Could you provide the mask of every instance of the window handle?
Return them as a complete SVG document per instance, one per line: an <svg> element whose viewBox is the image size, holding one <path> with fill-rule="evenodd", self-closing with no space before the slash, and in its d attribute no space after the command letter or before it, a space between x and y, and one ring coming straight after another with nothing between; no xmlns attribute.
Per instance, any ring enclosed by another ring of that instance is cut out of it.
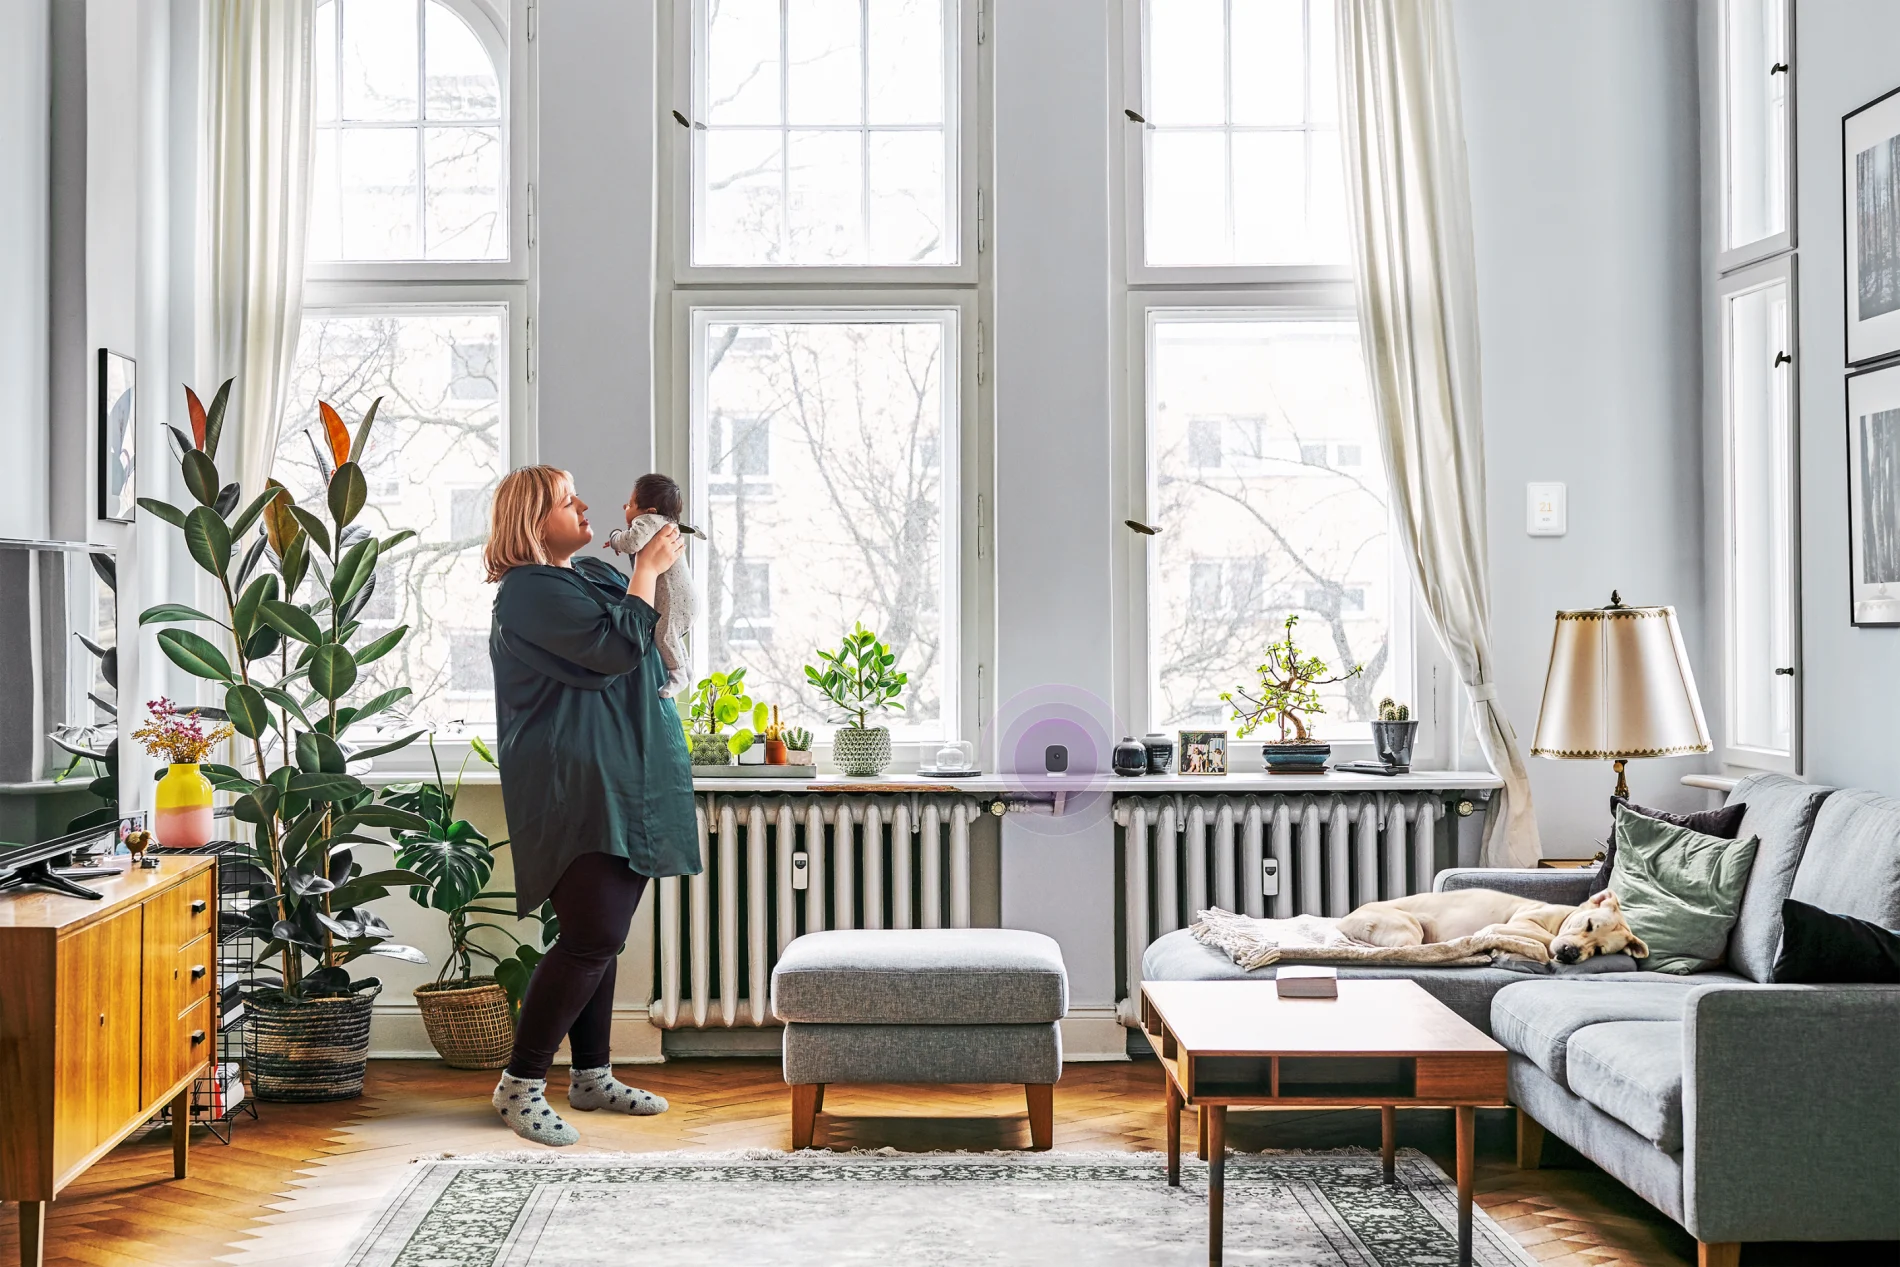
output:
<svg viewBox="0 0 1900 1267"><path fill-rule="evenodd" d="M1131 518L1124 521L1125 526L1142 535L1151 536L1159 535L1162 529L1151 526Z"/></svg>
<svg viewBox="0 0 1900 1267"><path fill-rule="evenodd" d="M1778 367L1785 363L1792 363L1793 357L1784 351L1777 352L1777 354L1773 363L1773 367Z"/></svg>
<svg viewBox="0 0 1900 1267"><path fill-rule="evenodd" d="M697 128L704 131L704 125L691 123L686 116L678 110L674 108L671 112L673 118L681 127L690 129Z"/></svg>
<svg viewBox="0 0 1900 1267"><path fill-rule="evenodd" d="M1143 115L1132 109L1125 108L1124 113L1126 117L1129 121L1148 126L1148 122Z"/></svg>
<svg viewBox="0 0 1900 1267"><path fill-rule="evenodd" d="M1795 676L1795 668L1791 666L1787 667L1777 667L1774 671L1777 676Z"/></svg>
<svg viewBox="0 0 1900 1267"><path fill-rule="evenodd" d="M1789 63L1781 62L1773 65L1770 69L1769 74L1786 73L1789 71Z"/></svg>

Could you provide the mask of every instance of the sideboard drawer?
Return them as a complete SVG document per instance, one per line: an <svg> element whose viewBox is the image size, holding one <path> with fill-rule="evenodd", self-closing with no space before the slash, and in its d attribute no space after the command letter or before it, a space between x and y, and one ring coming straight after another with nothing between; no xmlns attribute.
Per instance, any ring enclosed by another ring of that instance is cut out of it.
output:
<svg viewBox="0 0 1900 1267"><path fill-rule="evenodd" d="M211 873L206 872L192 877L153 897L145 903L146 919L145 941L149 947L181 947L212 931L217 906L213 898Z"/></svg>

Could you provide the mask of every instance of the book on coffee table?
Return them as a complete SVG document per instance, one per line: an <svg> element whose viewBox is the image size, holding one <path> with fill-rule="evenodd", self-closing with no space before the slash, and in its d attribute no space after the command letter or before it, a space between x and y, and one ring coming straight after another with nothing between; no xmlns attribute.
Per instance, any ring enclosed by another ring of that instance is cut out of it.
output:
<svg viewBox="0 0 1900 1267"><path fill-rule="evenodd" d="M1283 998L1338 998L1337 969L1328 966L1310 965L1282 965L1278 966L1276 974L1277 994Z"/></svg>

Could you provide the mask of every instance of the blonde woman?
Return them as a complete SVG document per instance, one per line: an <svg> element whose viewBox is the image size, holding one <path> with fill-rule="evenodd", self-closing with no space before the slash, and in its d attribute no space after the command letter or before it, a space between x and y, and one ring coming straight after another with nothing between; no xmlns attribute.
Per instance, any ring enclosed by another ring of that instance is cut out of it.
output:
<svg viewBox="0 0 1900 1267"><path fill-rule="evenodd" d="M562 1038L571 1043L569 1106L644 1115L666 1111L664 1099L618 1082L610 1066L609 1043L616 961L648 879L700 871L688 753L674 704L657 693L668 677L655 640L655 585L684 549L676 526L666 525L634 556L631 579L601 559L572 557L593 540L586 507L567 472L544 465L513 470L498 486L485 558L489 580L497 584L490 641L499 736L497 752L515 872L518 913L525 917L550 898L559 920L559 938L535 968L521 1011L510 1061L493 1095L494 1106L518 1136L552 1145L572 1144L579 1135L546 1101L546 1078Z"/></svg>

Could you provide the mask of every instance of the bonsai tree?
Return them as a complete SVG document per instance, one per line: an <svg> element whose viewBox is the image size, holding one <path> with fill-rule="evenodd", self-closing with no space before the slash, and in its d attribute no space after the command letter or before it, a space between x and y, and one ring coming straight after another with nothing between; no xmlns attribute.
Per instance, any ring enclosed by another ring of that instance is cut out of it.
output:
<svg viewBox="0 0 1900 1267"><path fill-rule="evenodd" d="M756 703L744 691L745 668L738 668L725 673L716 672L697 683L691 695L688 714L683 723L697 764L709 764L699 760L701 741L722 735L726 727L745 718L751 722L750 727L741 727L726 739L726 749L734 756L749 750L769 723L769 709L764 703Z"/></svg>
<svg viewBox="0 0 1900 1267"><path fill-rule="evenodd" d="M1349 672L1328 677L1329 665L1321 658L1300 653L1293 634L1299 617L1291 614L1285 619L1283 639L1268 645L1265 661L1256 667L1259 683L1254 693L1242 687L1219 697L1232 708L1239 738L1245 738L1263 725L1278 723L1280 743L1306 743L1313 737L1306 719L1325 711L1318 694L1319 687L1347 681L1364 673L1363 665L1355 665Z"/></svg>
<svg viewBox="0 0 1900 1267"><path fill-rule="evenodd" d="M223 764L202 767L218 789L238 793L233 814L255 830L248 857L260 871L259 890L246 916L250 931L267 942L257 962L279 961L282 976L257 978L288 1001L344 996L380 984L373 978L353 980L347 966L367 954L426 964L418 949L391 943L392 929L367 906L399 886L431 886L433 878L405 868L365 873L350 845L383 844L365 829L426 832L429 822L411 810L373 802L371 789L347 772L348 763L403 748L421 732L359 750L347 745L349 730L389 712L412 692L402 686L361 701L353 697L361 669L400 645L408 626L365 640L358 617L374 586L378 561L415 535L405 530L380 539L356 521L368 499L361 462L378 406L372 403L352 437L331 405L319 405L324 443L318 450L328 489L322 507L305 508L274 480L247 500L237 483L224 483L216 460L232 381L224 382L207 410L187 388L190 434L172 427L183 481L195 503L189 510L153 498L139 498L140 507L181 531L189 553L219 599L214 614L180 603L161 603L142 612L140 624L159 624L158 648L177 667L223 691L223 713L237 734L244 770ZM212 625L219 643L182 626Z"/></svg>
<svg viewBox="0 0 1900 1267"><path fill-rule="evenodd" d="M898 699L907 681L907 673L894 669L895 657L889 648L859 622L834 653L819 648L815 653L823 667L805 665L807 678L841 715L838 719L852 729L868 729L867 721L873 713L886 709L903 711Z"/></svg>

